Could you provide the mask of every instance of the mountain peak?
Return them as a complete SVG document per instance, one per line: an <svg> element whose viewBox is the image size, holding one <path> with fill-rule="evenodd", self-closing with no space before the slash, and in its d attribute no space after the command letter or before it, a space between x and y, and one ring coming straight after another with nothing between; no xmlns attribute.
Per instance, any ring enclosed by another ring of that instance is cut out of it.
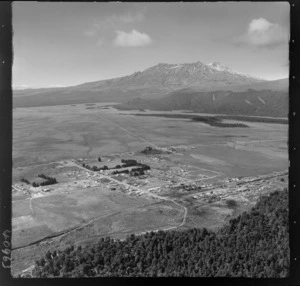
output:
<svg viewBox="0 0 300 286"><path fill-rule="evenodd" d="M165 91L176 90L184 88L196 88L204 90L215 88L213 89L228 88L233 85L248 84L264 80L255 78L235 71L219 62L214 62L207 64L198 61L191 63L159 63L142 71L123 77L82 84L83 87L91 86L93 90L98 90L121 89L124 91L128 90L149 89L160 90Z"/></svg>
<svg viewBox="0 0 300 286"><path fill-rule="evenodd" d="M213 67L220 66L221 66L221 63L216 61L208 64L210 66L215 66Z"/></svg>
<svg viewBox="0 0 300 286"><path fill-rule="evenodd" d="M208 66L213 68L219 71L225 71L233 73L237 73L235 72L230 68L224 65L223 65L219 62L213 62L206 65L208 65Z"/></svg>

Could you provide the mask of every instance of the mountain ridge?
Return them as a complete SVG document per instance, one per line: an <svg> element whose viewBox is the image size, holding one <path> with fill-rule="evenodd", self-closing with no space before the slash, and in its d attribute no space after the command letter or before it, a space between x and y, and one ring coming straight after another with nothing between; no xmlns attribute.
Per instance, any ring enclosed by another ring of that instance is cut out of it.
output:
<svg viewBox="0 0 300 286"><path fill-rule="evenodd" d="M188 86L188 87L195 86L193 87L209 86L213 85L217 87L260 82L264 82L267 80L260 79L234 71L230 68L214 61L212 64L204 64L199 61L194 63L171 64L165 63L160 63L150 67L142 71L138 71L132 74L126 76L103 80L84 83L79 85L74 86L74 88L78 88L87 87L95 89L99 88L102 89L108 88L112 85L124 88L134 89L138 88L153 87L153 86L170 91L176 89Z"/></svg>
<svg viewBox="0 0 300 286"><path fill-rule="evenodd" d="M178 91L184 96L183 90L198 92L224 91L241 92L249 90L261 90L262 95L266 90L279 91L285 93L288 91L288 79L269 81L259 79L239 73L217 62L205 64L199 61L195 63L176 64L160 63L141 71L125 76L111 79L89 82L69 87L56 87L36 89L14 90L13 103L13 107L28 107L87 103L106 102L114 102L125 103L137 98L146 99L160 99L169 95L170 93Z"/></svg>
<svg viewBox="0 0 300 286"><path fill-rule="evenodd" d="M163 63L159 63L146 69L142 71L138 71L128 75L112 78L87 82L70 86L60 87L59 85L58 87L54 86L50 87L34 88L27 88L23 89L19 88L14 90L21 90L19 91L30 90L55 89L76 88L93 84L100 86L106 83L111 82L116 82L120 80L122 81L126 79L130 79L135 78L140 75L144 73L148 74L154 71L157 73L159 70L164 69L164 73L168 69L172 74L172 70L176 73L183 68L187 72L194 73L202 69L212 73L225 72L251 80L252 79L255 81L267 81L263 79L249 75L238 72L231 69L230 67L223 65L219 62L213 62L208 64L204 64L199 61L194 63L183 63L173 64Z"/></svg>

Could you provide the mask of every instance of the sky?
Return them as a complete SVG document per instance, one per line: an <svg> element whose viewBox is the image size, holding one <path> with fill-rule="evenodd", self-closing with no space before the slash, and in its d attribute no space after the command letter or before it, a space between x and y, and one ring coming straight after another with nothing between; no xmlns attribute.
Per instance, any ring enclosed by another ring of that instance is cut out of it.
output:
<svg viewBox="0 0 300 286"><path fill-rule="evenodd" d="M146 3L95 3L91 2L73 3L13 2L14 57L13 68L13 88L30 88L67 86L128 75L138 71L142 71L159 63L166 63L170 64L200 62L207 64L215 61L227 66L238 72L269 80L274 80L288 77L289 73L288 47L290 26L290 7L288 2L224 2Z"/></svg>

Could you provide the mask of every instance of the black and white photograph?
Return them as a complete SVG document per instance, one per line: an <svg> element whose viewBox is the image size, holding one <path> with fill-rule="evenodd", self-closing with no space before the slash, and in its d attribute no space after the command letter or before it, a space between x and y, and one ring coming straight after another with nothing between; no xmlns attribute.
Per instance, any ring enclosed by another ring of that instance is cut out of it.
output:
<svg viewBox="0 0 300 286"><path fill-rule="evenodd" d="M290 2L19 2L12 2L13 52L12 79L12 166L11 265L10 274L14 278L158 277L203 277L288 278L290 273L289 212L289 118L289 78Z"/></svg>

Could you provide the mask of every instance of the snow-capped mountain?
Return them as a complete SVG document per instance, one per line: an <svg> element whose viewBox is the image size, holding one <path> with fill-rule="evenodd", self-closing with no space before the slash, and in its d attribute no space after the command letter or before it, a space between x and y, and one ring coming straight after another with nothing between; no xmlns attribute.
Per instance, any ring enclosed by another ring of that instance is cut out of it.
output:
<svg viewBox="0 0 300 286"><path fill-rule="evenodd" d="M87 83L76 87L86 88L89 87L94 89L121 88L126 90L150 88L161 89L168 91L189 87L197 87L203 89L207 89L223 87L228 87L234 85L246 84L259 82L264 80L253 77L236 72L231 69L216 62L209 64L203 64L201 61L194 63L174 64L160 63L141 72L135 72L134 74L127 76L113 79Z"/></svg>
<svg viewBox="0 0 300 286"><path fill-rule="evenodd" d="M262 81L264 80L257 77L255 77L245 74L243 74L233 70L229 67L221 64L222 63L217 62L213 62L206 65L208 66L212 68L213 68L218 71L222 71L227 72L233 74L245 76L249 78L256 79L260 81Z"/></svg>
<svg viewBox="0 0 300 286"><path fill-rule="evenodd" d="M213 91L239 91L251 89L258 90L273 90L288 91L288 79L273 81L267 81L239 73L219 63L205 64L199 61L195 63L172 64L160 63L147 69L123 77L84 83L77 86L21 90L14 90L13 103L15 107L22 107L52 105L95 102L126 102L135 98L151 99L160 98L168 93L187 89L200 92Z"/></svg>
<svg viewBox="0 0 300 286"><path fill-rule="evenodd" d="M220 71L224 71L232 73L235 73L233 74L238 73L234 71L230 68L221 64L222 63L217 62L213 62L206 65L208 66L215 69L216 70Z"/></svg>

